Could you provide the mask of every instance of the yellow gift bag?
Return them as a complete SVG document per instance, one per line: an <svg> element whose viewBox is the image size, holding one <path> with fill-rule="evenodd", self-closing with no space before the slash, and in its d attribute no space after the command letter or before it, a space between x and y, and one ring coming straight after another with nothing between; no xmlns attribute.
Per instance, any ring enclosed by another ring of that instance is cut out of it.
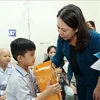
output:
<svg viewBox="0 0 100 100"><path fill-rule="evenodd" d="M46 61L48 62L44 62L39 64L33 68L34 72L36 76L36 79L38 83L40 91L41 93L44 89L45 90L46 87L49 81L51 80L51 85L56 83L57 81L57 79L56 74L54 69L51 65L51 61ZM58 94L54 94L54 95L48 97L46 100L60 100L60 97L61 99L59 92Z"/></svg>

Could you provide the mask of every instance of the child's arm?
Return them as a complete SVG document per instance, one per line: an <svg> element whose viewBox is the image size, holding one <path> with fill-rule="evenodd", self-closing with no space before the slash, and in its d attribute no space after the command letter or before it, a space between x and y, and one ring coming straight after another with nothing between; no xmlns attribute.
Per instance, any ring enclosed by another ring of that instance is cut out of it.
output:
<svg viewBox="0 0 100 100"><path fill-rule="evenodd" d="M71 83L70 82L70 86L73 90L75 95L76 93L77 95L77 91L75 86Z"/></svg>
<svg viewBox="0 0 100 100"><path fill-rule="evenodd" d="M15 98L16 95L17 100L44 100L49 96L60 92L60 87L59 83L53 84L55 85L50 85L50 82L48 86L47 84L47 88L41 93L40 94L38 97L35 97L35 90L34 93L34 97L32 96L33 92L32 95L30 89L31 89L27 84L27 83L24 79L20 78L18 78L18 79L14 81L12 85L9 86L8 84L7 87L6 92L7 100L10 100L10 98ZM34 83L33 85L33 90L34 88Z"/></svg>
<svg viewBox="0 0 100 100"><path fill-rule="evenodd" d="M77 95L77 91L75 86L71 83L70 82L70 86L73 90L75 95L76 93ZM69 84L68 80L66 78L66 83Z"/></svg>
<svg viewBox="0 0 100 100"><path fill-rule="evenodd" d="M61 89L59 83L53 84L55 85L50 85L50 81L46 89L37 97L36 98L35 100L44 100L49 96L53 95L54 94L60 93Z"/></svg>

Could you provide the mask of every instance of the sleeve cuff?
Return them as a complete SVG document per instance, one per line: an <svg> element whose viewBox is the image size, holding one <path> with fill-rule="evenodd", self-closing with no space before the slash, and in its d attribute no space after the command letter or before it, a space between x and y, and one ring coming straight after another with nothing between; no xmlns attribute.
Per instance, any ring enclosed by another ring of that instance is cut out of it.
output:
<svg viewBox="0 0 100 100"><path fill-rule="evenodd" d="M0 95L1 97L4 93L4 91L2 90L0 90Z"/></svg>

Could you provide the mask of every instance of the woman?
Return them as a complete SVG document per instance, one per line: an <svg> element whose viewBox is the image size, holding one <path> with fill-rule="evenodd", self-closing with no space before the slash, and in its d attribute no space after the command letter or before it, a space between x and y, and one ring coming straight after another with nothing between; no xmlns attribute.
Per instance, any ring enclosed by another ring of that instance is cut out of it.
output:
<svg viewBox="0 0 100 100"><path fill-rule="evenodd" d="M100 76L100 72L92 69L89 67L98 60L93 54L99 52L100 52L100 34L93 30L89 30L85 20L83 14L81 10L78 6L72 4L68 4L70 5L65 6L59 10L58 14L57 15L57 25L59 34L57 43L57 47L55 56L52 58L53 66L54 64L57 68L59 66L64 56L66 57L69 63L68 68L68 76L69 84L72 77L73 73L74 72L76 79L77 91L79 100L91 100L95 99L96 100L100 100Z"/></svg>

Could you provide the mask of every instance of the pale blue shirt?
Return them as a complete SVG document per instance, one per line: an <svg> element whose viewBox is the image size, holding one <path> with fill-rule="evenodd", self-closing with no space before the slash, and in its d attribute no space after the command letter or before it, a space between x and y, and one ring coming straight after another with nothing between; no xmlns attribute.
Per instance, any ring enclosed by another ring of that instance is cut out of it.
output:
<svg viewBox="0 0 100 100"><path fill-rule="evenodd" d="M24 69L17 65L16 68L16 69L11 76L8 82L6 92L7 100L35 100L36 94L36 79L32 70L30 69L29 68L27 73Z"/></svg>
<svg viewBox="0 0 100 100"><path fill-rule="evenodd" d="M1 66L0 67L0 96L3 95L3 91L6 90L7 83L9 79L9 78L15 69L11 64L8 64L6 69L4 70L6 71L3 70Z"/></svg>

